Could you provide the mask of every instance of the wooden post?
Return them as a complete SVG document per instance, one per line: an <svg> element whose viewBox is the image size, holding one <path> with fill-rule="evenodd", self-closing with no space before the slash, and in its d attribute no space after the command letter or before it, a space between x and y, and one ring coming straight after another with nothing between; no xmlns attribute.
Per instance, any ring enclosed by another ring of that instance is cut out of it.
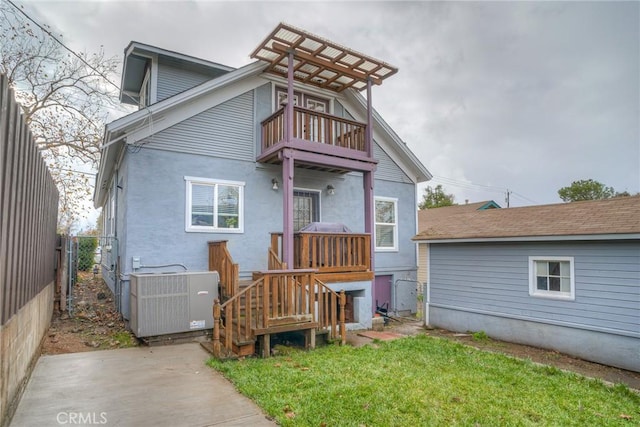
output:
<svg viewBox="0 0 640 427"><path fill-rule="evenodd" d="M315 349L316 345L316 329L314 328L309 328L305 333L305 349Z"/></svg>
<svg viewBox="0 0 640 427"><path fill-rule="evenodd" d="M271 349L270 348L270 334L266 334L262 335L262 355L260 355L264 358L269 358L270 356Z"/></svg>
<svg viewBox="0 0 640 427"><path fill-rule="evenodd" d="M220 358L221 352L220 335L220 331L221 311L219 299L215 299L213 307L213 318L214 322L213 335L213 353L216 358Z"/></svg>
<svg viewBox="0 0 640 427"><path fill-rule="evenodd" d="M344 345L346 344L346 336L345 319L345 315L346 295L344 289L340 291L340 326L341 340L341 344Z"/></svg>

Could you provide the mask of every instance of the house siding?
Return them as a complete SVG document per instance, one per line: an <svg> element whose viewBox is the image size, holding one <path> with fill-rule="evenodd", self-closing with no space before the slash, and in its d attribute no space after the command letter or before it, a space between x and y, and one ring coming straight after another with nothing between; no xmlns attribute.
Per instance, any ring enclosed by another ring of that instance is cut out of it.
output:
<svg viewBox="0 0 640 427"><path fill-rule="evenodd" d="M125 160L128 181L119 200L126 196L126 208L119 207L118 229L124 243L120 249L122 278L123 312L128 319L128 276L132 271L132 257L139 257L145 265L184 264L190 272L208 270L207 242L213 240L228 240L228 248L235 262L239 264L241 277L248 278L252 272L267 269L267 249L270 243L270 232L282 231L282 192L271 190L271 179L281 175L280 167L258 164L253 161L234 160L154 148L158 146L155 141L127 154ZM185 176L189 176L245 182L244 193L244 233L194 233L185 231ZM295 168L294 187L320 191L321 221L343 223L355 232L364 232L364 203L362 193L362 176L342 175ZM376 180L376 195L398 198L399 226L399 251L387 253L376 253L376 274L393 274L395 279L415 281L415 245L408 243L415 230L415 191L412 185ZM394 299L400 309L415 312L415 283L402 281L397 284ZM164 269L142 270L144 272L180 271L180 267L169 267ZM336 195L328 196L325 189L331 183L336 189ZM179 252L171 249L177 241L180 245ZM127 230L119 227L125 224Z"/></svg>
<svg viewBox="0 0 640 427"><path fill-rule="evenodd" d="M483 330L495 338L552 348L592 360L640 371L640 241L585 241L580 242L431 244L429 249L430 281L430 323L434 326L457 330ZM575 284L575 300L571 301L534 297L529 295L529 256L574 256ZM618 354L614 357L608 354L611 347L603 347L597 352L589 343L596 338L616 346ZM591 350L585 354L585 347Z"/></svg>
<svg viewBox="0 0 640 427"><path fill-rule="evenodd" d="M178 94L219 76L226 73L221 70L209 70L189 68L183 64L176 63L176 61L163 58L160 58L158 62L158 70L156 102L158 102Z"/></svg>
<svg viewBox="0 0 640 427"><path fill-rule="evenodd" d="M428 279L428 270L429 266L428 261L429 263L428 256L428 244L424 243L420 243L416 246L418 246L418 265L417 280L422 284L426 284Z"/></svg>
<svg viewBox="0 0 640 427"><path fill-rule="evenodd" d="M376 142L374 145L374 158L378 160L377 169L375 173L376 178L386 180L397 182L410 183L413 182L380 146Z"/></svg>
<svg viewBox="0 0 640 427"><path fill-rule="evenodd" d="M376 197L389 197L398 199L398 250L391 252L375 251L375 275L392 275L392 302L391 307L392 311L415 313L417 308L417 294L418 284L417 280L416 247L410 240L415 234L416 208L417 207L415 185L407 183L394 182L382 179L377 179L377 172L374 187L374 193Z"/></svg>
<svg viewBox="0 0 640 427"><path fill-rule="evenodd" d="M187 119L148 138L143 142L153 148L184 153L212 156L228 159L251 161L255 161L254 142L254 91L252 90L230 100Z"/></svg>
<svg viewBox="0 0 640 427"><path fill-rule="evenodd" d="M143 265L184 264L189 271L208 270L208 240L227 240L230 253L240 268L241 278L249 278L252 272L267 269L267 249L270 243L270 232L282 231L282 191L271 190L271 179L282 177L281 166L256 163L255 159L261 148L261 121L273 113L273 82L255 80L251 85L252 89L185 119L144 139L128 150L119 165L124 182L124 189L116 190L118 198L119 277L114 270L105 275L111 289L122 295L122 311L125 318L129 318L129 275L132 271L132 257L140 257ZM389 155L375 142L374 155L379 162L375 173L374 196L398 198L398 251L375 253L376 275L391 275L393 279L393 311L415 312L417 291L415 245L410 241L415 232L416 186ZM245 182L244 193L244 233L202 233L185 231L185 176ZM318 191L320 195L320 221L345 223L355 233L364 233L363 173L338 174L295 168L294 187ZM157 100L172 96L212 78L194 69L180 69L176 64L166 63L161 58L158 67ZM349 105L334 101L334 111L340 116L351 117L348 111ZM154 269L144 269L140 272L181 271L179 266ZM328 184L335 186L336 194L330 196L325 192ZM148 125L152 132L154 124L151 120ZM180 250L172 250L178 244Z"/></svg>

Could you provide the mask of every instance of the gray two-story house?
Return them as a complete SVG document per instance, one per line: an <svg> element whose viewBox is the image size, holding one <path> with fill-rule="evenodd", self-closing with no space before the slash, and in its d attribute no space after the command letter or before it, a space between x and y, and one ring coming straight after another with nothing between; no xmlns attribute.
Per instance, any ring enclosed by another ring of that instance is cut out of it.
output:
<svg viewBox="0 0 640 427"><path fill-rule="evenodd" d="M94 200L95 207L103 209L104 234L113 238L103 257L103 276L115 294L125 318L129 317L129 274L149 272L219 270L221 286L228 291L227 298L239 290L239 283L257 280L268 270L312 270L316 279L336 291L346 291L346 322L353 327L369 328L376 305L388 304L390 311L416 311L416 248L411 239L416 233L417 184L431 178L427 170L371 105L375 86L398 71L393 66L282 23L250 54L256 61L237 69L132 41L125 51L121 102L138 105L140 110L106 125Z"/></svg>

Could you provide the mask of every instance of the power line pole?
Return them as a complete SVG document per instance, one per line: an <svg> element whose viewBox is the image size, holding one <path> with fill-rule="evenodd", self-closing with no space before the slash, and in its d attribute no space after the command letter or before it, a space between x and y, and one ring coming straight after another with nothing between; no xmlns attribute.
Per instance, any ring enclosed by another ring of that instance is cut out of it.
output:
<svg viewBox="0 0 640 427"><path fill-rule="evenodd" d="M507 188L506 193L505 202L508 209L510 206L510 194L513 192L508 189Z"/></svg>

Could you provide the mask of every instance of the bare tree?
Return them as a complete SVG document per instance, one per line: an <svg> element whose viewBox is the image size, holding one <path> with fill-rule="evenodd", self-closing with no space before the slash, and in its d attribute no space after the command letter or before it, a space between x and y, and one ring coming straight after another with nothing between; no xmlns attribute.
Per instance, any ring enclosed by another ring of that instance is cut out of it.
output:
<svg viewBox="0 0 640 427"><path fill-rule="evenodd" d="M82 216L93 191L93 179L90 175L76 171L89 172L96 169L99 159L101 141L105 123L123 112L117 97L117 88L106 80L116 74L119 62L116 57L106 58L101 46L99 53L74 55L54 38L61 39L62 35L54 34L48 26L39 27L9 3L0 1L0 61L0 72L6 74L36 141L51 171L60 191L59 226L65 229Z"/></svg>

